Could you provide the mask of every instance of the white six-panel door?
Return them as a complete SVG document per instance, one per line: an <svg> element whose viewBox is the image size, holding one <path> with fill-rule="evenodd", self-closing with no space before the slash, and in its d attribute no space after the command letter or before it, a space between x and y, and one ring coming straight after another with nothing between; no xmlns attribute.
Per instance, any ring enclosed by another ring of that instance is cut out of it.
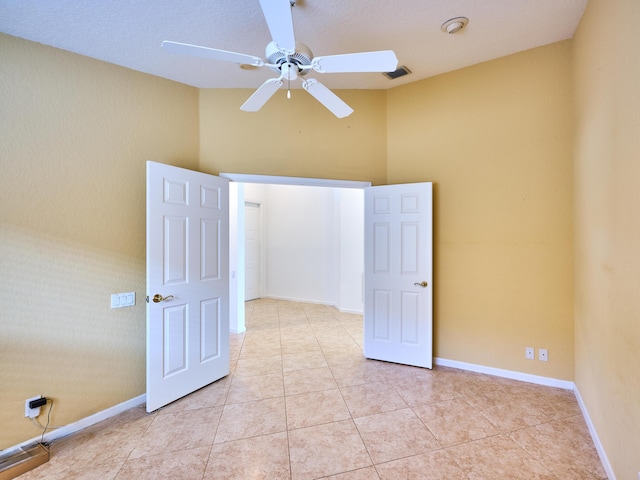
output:
<svg viewBox="0 0 640 480"><path fill-rule="evenodd" d="M365 189L365 302L364 325L364 356L369 358L423 367L432 368L432 183L418 183L371 187Z"/></svg>
<svg viewBox="0 0 640 480"><path fill-rule="evenodd" d="M245 202L245 301L253 300L259 298L262 290L261 285L260 232L260 205L252 202Z"/></svg>
<svg viewBox="0 0 640 480"><path fill-rule="evenodd" d="M153 162L147 162L147 387L146 399L148 412L153 411L227 375L229 370L229 199L227 179Z"/></svg>

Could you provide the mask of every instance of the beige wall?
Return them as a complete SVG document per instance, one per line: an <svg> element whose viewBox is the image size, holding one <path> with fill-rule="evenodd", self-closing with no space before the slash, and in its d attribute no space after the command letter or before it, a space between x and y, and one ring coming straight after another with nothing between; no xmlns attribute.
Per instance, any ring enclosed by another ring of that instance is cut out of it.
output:
<svg viewBox="0 0 640 480"><path fill-rule="evenodd" d="M2 277L0 320L0 448L7 448L42 433L24 417L24 399L43 394L56 401L50 423L61 426L135 397L145 392L145 159L198 168L198 91L192 88L5 35L0 35L0 270ZM110 310L110 293L137 291L136 307Z"/></svg>
<svg viewBox="0 0 640 480"><path fill-rule="evenodd" d="M56 399L52 423L65 424L144 393L144 160L150 159L202 170L368 180L377 183L435 181L435 318L436 354L441 357L565 379L574 379L574 306L575 302L575 379L619 478L631 478L638 469L637 441L640 428L640 308L639 303L640 181L640 110L638 44L634 28L640 18L636 0L591 0L575 40L547 46L384 92L344 91L338 93L356 109L352 117L338 122L302 90L294 90L295 105L276 96L259 115L238 112L250 90L201 91L0 34L0 271L3 281L0 296L0 448L11 446L40 433L23 416L24 399L41 393ZM123 291L138 291L137 307L110 311L109 294ZM524 346L549 348L550 363L524 361Z"/></svg>
<svg viewBox="0 0 640 480"><path fill-rule="evenodd" d="M590 0L574 40L575 102L576 106L575 185L576 383L619 480L634 479L640 470L640 77L640 39L637 29L640 19L640 5L637 0Z"/></svg>
<svg viewBox="0 0 640 480"><path fill-rule="evenodd" d="M55 423L67 423L144 392L144 308L140 296L144 290L144 159L151 158L214 173L223 171L372 181L376 184L426 180L436 182L436 352L440 357L568 379L572 379L570 146L571 120L567 101L569 45L565 42L389 91L339 91L339 95L356 109L351 117L338 121L302 89L293 91L296 104L276 95L258 115L238 111L251 90L200 90L195 90L67 53L2 36L2 50L10 73L3 136L2 159L9 173L2 178L2 246L13 288L2 292L12 310L3 319L11 333L1 364L9 389L3 391L0 419L10 427L9 445L37 434L21 416L24 398L41 393L59 399ZM109 294L120 291L138 291L138 307L109 311ZM549 364L522 360L525 345L549 348ZM50 359L45 365L31 352L37 349ZM34 305L33 291L42 292Z"/></svg>
<svg viewBox="0 0 640 480"><path fill-rule="evenodd" d="M572 173L571 43L566 41L517 54L390 90L388 94L388 182L434 181L434 259L435 355L443 358L568 380L573 380ZM549 349L549 362L525 360L525 346Z"/></svg>
<svg viewBox="0 0 640 480"><path fill-rule="evenodd" d="M200 140L201 170L210 173L228 172L366 181L383 185L386 180L386 92L371 90L344 90L335 92L354 109L354 114L340 121L305 91L300 89L292 90L292 100L287 100L284 91L278 93L257 113L241 112L239 108L253 91L244 89L217 90L209 89L200 91L200 107L201 135Z"/></svg>

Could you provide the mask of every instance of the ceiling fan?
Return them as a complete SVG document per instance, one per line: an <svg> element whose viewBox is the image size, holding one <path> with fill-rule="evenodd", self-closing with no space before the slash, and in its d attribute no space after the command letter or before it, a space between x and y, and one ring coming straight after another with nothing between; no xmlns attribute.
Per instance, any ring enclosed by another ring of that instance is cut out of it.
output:
<svg viewBox="0 0 640 480"><path fill-rule="evenodd" d="M334 55L315 57L307 46L295 41L291 8L295 5L295 0L260 0L261 7L273 40L266 46L265 56L266 60L250 55L171 41L163 41L162 48L171 53L189 55L204 58L232 62L253 67L268 67L279 73L279 77L267 79L240 108L244 111L252 112L257 111L268 101L283 84L307 75L312 70L323 73L390 72L395 70L398 62L394 52L390 50ZM340 119L351 114L354 110L316 79L310 78L305 80L301 78L302 87L336 116Z"/></svg>

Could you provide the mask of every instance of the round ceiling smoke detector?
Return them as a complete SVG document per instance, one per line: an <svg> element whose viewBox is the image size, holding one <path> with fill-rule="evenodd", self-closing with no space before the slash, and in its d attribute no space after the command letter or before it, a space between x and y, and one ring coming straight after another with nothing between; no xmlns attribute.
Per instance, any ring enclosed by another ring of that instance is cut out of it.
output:
<svg viewBox="0 0 640 480"><path fill-rule="evenodd" d="M465 17L456 17L451 19L450 19L445 22L441 25L441 30L446 33L450 34L454 34L458 32L463 28L469 23L469 19Z"/></svg>

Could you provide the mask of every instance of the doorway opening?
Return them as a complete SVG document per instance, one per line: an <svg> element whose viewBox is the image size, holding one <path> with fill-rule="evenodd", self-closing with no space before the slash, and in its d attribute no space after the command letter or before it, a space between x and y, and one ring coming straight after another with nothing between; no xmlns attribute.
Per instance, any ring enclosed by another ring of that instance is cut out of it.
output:
<svg viewBox="0 0 640 480"><path fill-rule="evenodd" d="M244 302L257 292L263 297L332 305L342 311L353 313L363 313L364 211L364 188L372 185L365 182L221 173L220 176L230 179L231 208L237 224L231 225L232 237L230 248L231 292L231 331L244 332ZM262 228L255 232L263 236L255 241L247 237L247 228L256 218L247 218L247 214L261 217ZM252 263L251 255L258 255L259 264ZM251 274L257 274L251 279L247 278ZM251 282L259 282L253 288Z"/></svg>

